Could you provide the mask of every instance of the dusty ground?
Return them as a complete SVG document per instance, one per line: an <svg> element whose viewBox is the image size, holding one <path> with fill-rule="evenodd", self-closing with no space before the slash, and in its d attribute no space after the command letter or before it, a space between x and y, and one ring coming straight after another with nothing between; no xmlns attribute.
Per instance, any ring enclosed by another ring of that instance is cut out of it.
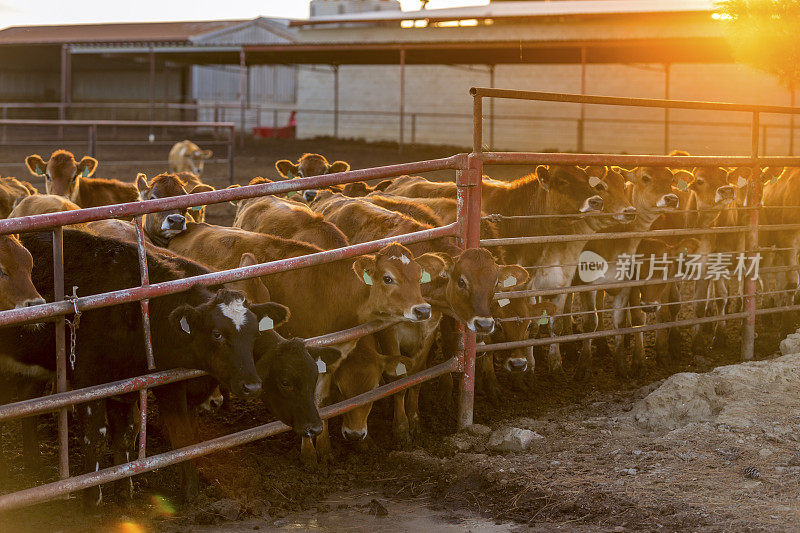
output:
<svg viewBox="0 0 800 533"><path fill-rule="evenodd" d="M542 436L523 454L502 454L489 451L483 437L456 432L452 411L433 401L435 383L424 387L422 398L426 432L411 451L396 450L390 439L391 407L389 400L377 403L370 420L370 439L361 450L342 441L336 420L331 425L336 462L309 472L299 466L297 437L285 434L199 460L204 486L200 499L190 507L176 504L176 472L169 468L135 477L135 500L129 508L107 503L99 516L83 515L79 499L47 503L0 517L0 531L135 531L127 522L158 531L324 528L331 530L415 530L406 519L434 520L416 528L434 530L454 524L475 530L562 529L579 530L794 530L797 524L800 459L798 441L798 359L781 359L772 370L734 371L699 387L689 378L681 377L682 388L671 381L646 403L640 402L674 372L703 372L738 360L738 347L717 348L693 358L685 331L682 360L668 372L650 360L644 377L621 381L614 376L611 361L599 357L592 378L586 383L553 381L537 367L537 382L531 391L513 390L506 375L499 375L505 393L498 407L477 399L475 422L496 429L507 426L533 429ZM237 164L237 183L256 175L275 176L271 163L279 157L296 157L304 151L320 151L332 159L348 159L354 168L451 155L457 148L426 148L398 155L395 147L327 141L307 142L265 141L249 143ZM201 418L203 437L214 437L271 420L260 405L234 401L231 409ZM0 487L5 492L37 483L19 467L18 426L2 427L2 452L11 462L11 471ZM55 479L55 424L49 418L40 425L46 444L43 472L38 482ZM780 339L771 319L759 325L758 359L773 358ZM149 431L151 454L167 449L155 425ZM212 222L228 223L231 213L227 206L211 207ZM11 155L5 147L1 161L24 157L25 149ZM526 171L520 168L505 168L500 175L513 177ZM654 427L651 420L672 420L671 427ZM735 341L740 337L733 323L728 336ZM568 356L565 362L568 374L575 364Z"/></svg>

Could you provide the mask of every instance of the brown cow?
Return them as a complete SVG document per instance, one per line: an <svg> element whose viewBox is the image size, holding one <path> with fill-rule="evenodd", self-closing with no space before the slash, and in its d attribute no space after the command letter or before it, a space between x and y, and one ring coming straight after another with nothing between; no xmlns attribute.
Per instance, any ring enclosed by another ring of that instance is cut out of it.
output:
<svg viewBox="0 0 800 533"><path fill-rule="evenodd" d="M65 150L58 150L53 152L48 161L44 162L40 155L31 155L26 158L25 162L31 174L45 178L46 193L63 196L83 208L131 202L138 200L138 194L134 185L117 180L91 178L97 168L98 162L93 157L85 156L77 163L72 153Z"/></svg>
<svg viewBox="0 0 800 533"><path fill-rule="evenodd" d="M267 234L309 243L326 250L344 247L348 245L348 241L344 234L333 224L325 220L323 216L314 212L306 204L270 195L242 200L237 203L237 211L233 226L244 230ZM263 178L255 178L250 184L261 183Z"/></svg>
<svg viewBox="0 0 800 533"><path fill-rule="evenodd" d="M7 218L15 205L22 199L39 193L30 183L11 177L2 177L0 180L0 219Z"/></svg>
<svg viewBox="0 0 800 533"><path fill-rule="evenodd" d="M185 230L190 208L184 208L156 213L145 217L145 230L147 234L156 245L165 247L172 237ZM183 195L187 194L184 181L175 174L162 174L158 175L148 182L145 175L140 173L137 177L136 182L139 198L144 201L154 199ZM206 192L205 186L201 185L194 188L189 194L197 192Z"/></svg>
<svg viewBox="0 0 800 533"><path fill-rule="evenodd" d="M639 167L632 171L617 168L591 167L586 172L599 177L602 173L606 182L610 179L619 180L624 175L628 182L625 189L628 200L636 209L636 219L628 224L615 225L603 230L609 232L632 232L647 231L660 215L660 209L678 209L679 199L672 189L674 180L672 172L665 167ZM635 254L641 238L626 238L622 239L590 241L584 250L598 255L607 261L607 269L604 274L598 277L579 271L574 284L603 284L619 282L618 271L625 265L621 262ZM637 339L630 366L627 361L627 353L622 342L622 336L616 337L615 370L621 376L627 375L630 369L637 375L643 371L644 353L637 350L642 344ZM580 292L583 313L582 332L595 332L600 324L597 312L597 291ZM607 290L606 294L613 297L612 317L615 330L622 327L630 300L631 287ZM592 340L585 340L575 374L577 379L586 379L591 369Z"/></svg>
<svg viewBox="0 0 800 533"><path fill-rule="evenodd" d="M214 191L215 187L201 182L198 175L191 172L182 171L184 172L177 172L176 175L183 183L184 189L191 194ZM206 216L206 205L194 206L187 209L195 222L205 222Z"/></svg>
<svg viewBox="0 0 800 533"><path fill-rule="evenodd" d="M0 235L0 311L16 308L28 307L46 303L34 286L31 277L33 266L33 260L31 254L22 245L16 236L10 235Z"/></svg>
<svg viewBox="0 0 800 533"><path fill-rule="evenodd" d="M63 196L46 194L39 194L21 198L16 204L8 217L13 218L66 211L77 210L81 208L76 204Z"/></svg>
<svg viewBox="0 0 800 533"><path fill-rule="evenodd" d="M276 171L283 177L287 179L308 177L350 171L350 165L343 161L335 161L330 164L324 156L317 154L305 153L300 158L296 164L288 160L280 160L275 163Z"/></svg>
<svg viewBox="0 0 800 533"><path fill-rule="evenodd" d="M184 172L192 173L199 177L203 171L205 161L212 157L212 150L202 150L194 143L188 140L184 140L175 144L170 150L168 158L170 171L175 173Z"/></svg>

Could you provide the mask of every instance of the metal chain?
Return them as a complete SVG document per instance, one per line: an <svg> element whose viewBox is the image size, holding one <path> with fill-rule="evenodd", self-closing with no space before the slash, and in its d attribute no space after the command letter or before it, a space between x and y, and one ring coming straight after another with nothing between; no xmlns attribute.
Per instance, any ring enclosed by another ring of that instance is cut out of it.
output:
<svg viewBox="0 0 800 533"><path fill-rule="evenodd" d="M71 370L74 371L76 356L76 351L77 331L80 325L81 313L78 308L77 303L77 286L73 286L72 295L65 296L65 300L73 302L74 312L74 316L72 321L65 319L65 323L70 327L70 348L69 359Z"/></svg>

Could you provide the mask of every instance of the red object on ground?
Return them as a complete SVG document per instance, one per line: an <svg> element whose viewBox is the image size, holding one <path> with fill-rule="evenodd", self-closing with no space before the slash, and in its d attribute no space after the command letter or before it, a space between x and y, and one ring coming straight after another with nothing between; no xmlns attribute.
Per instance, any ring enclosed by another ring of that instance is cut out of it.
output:
<svg viewBox="0 0 800 533"><path fill-rule="evenodd" d="M278 127L257 127L253 128L253 137L270 138L296 138L296 111L292 111L286 126Z"/></svg>

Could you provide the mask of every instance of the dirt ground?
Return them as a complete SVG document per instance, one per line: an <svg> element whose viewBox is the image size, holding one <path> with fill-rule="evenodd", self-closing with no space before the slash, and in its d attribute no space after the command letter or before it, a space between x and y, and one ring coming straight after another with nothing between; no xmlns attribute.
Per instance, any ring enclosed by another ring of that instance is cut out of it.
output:
<svg viewBox="0 0 800 533"><path fill-rule="evenodd" d="M83 514L79 498L50 502L0 516L0 531L224 531L306 529L346 531L446 531L452 525L476 531L539 530L665 531L796 530L800 511L798 496L800 464L797 358L784 358L747 370L715 370L706 382L680 372L704 372L739 361L737 327L731 322L728 335L733 344L700 354L690 353L688 333L684 331L682 359L670 370L657 367L650 352L645 375L638 379L618 380L610 359L596 358L596 368L589 382L558 381L547 376L540 363L532 390L515 390L506 374L500 373L503 399L497 406L477 398L474 421L494 431L508 426L532 430L542 436L524 453L502 453L491 450L481 427L457 434L453 410L435 401L437 383L425 385L421 399L425 432L410 450L397 450L391 439L391 400L377 402L370 418L370 436L364 446L353 446L341 439L337 420L330 423L336 461L309 471L299 465L299 439L288 433L204 458L197 462L204 482L199 500L188 506L177 504L177 472L170 468L136 476L134 502L126 507L109 502L94 515ZM250 141L237 160L237 183L244 183L254 175L274 176L274 159L294 158L306 151L319 151L331 159L346 159L355 168L450 155L458 148L419 148L399 156L394 146L324 141ZM34 479L21 468L18 423L2 427L2 452L10 464L10 473L0 486L3 493L56 478L55 424L51 416L40 423L44 454L43 472ZM234 400L228 409L201 416L201 434L207 439L270 421L271 417L260 405ZM758 323L757 359L772 360L781 338L772 318ZM166 450L154 417L148 431L150 454ZM233 208L212 205L209 218L216 223L229 223ZM499 177L517 177L530 168L486 169ZM2 162L26 155L23 149L12 157L3 151ZM569 375L576 361L567 355L565 365ZM210 180L224 186L224 177Z"/></svg>

